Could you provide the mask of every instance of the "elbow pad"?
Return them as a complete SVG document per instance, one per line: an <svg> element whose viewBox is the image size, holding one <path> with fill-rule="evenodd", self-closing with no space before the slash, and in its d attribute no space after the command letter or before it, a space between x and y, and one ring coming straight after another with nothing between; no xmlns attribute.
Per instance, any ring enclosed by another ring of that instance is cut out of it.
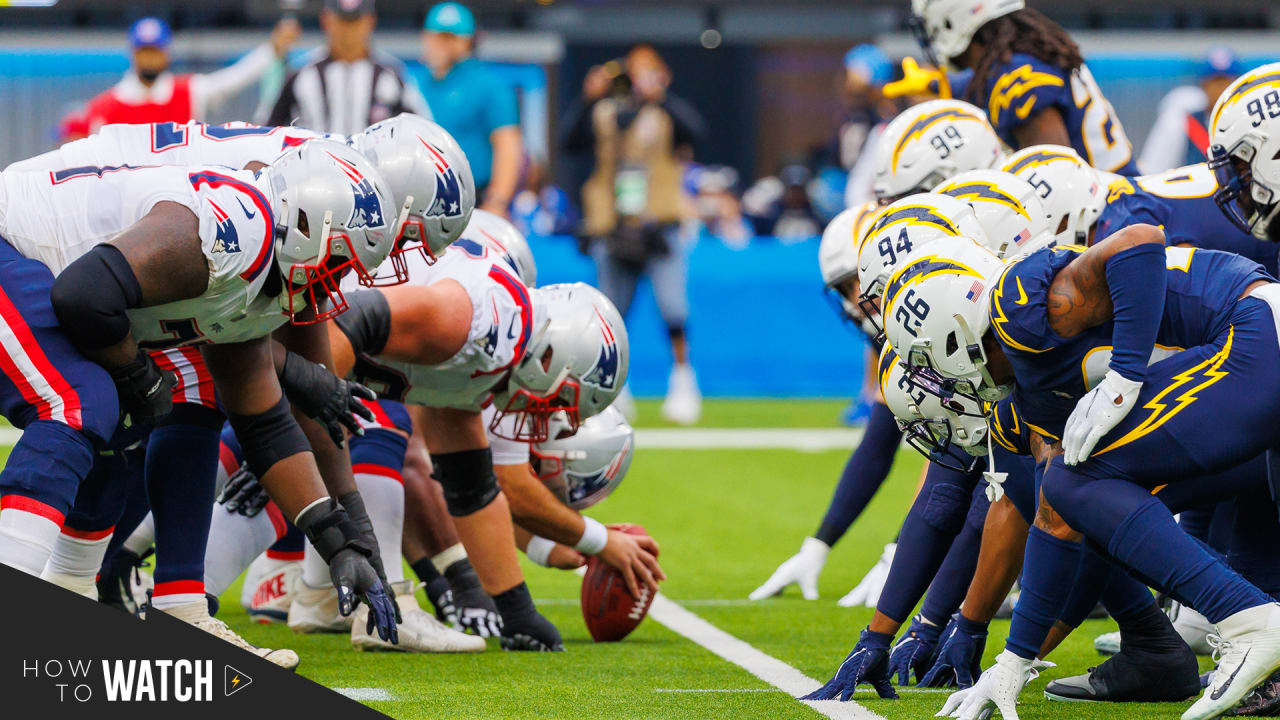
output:
<svg viewBox="0 0 1280 720"><path fill-rule="evenodd" d="M138 306L142 299L141 288L132 269L119 249L110 244L100 244L70 264L55 280L51 290L51 303L62 330L77 348L84 350L95 350L115 345L128 336L131 325L126 310Z"/></svg>
<svg viewBox="0 0 1280 720"><path fill-rule="evenodd" d="M1147 243L1129 248L1111 257L1106 263L1105 273L1113 305L1113 348L1110 368L1128 380L1142 383L1162 320L1167 282L1165 249L1163 245Z"/></svg>
<svg viewBox="0 0 1280 720"><path fill-rule="evenodd" d="M387 300L381 292L374 290L369 290L347 294L348 309L335 318L336 324L348 339L355 354L367 354L376 355L382 351L390 334L391 322L391 312Z"/></svg>

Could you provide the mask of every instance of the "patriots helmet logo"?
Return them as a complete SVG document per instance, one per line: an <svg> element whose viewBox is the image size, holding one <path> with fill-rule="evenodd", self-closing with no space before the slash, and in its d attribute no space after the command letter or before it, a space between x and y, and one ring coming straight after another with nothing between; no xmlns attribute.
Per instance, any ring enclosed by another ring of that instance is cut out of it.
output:
<svg viewBox="0 0 1280 720"><path fill-rule="evenodd" d="M434 162L436 182L436 189L435 200L426 215L432 216L456 217L462 215L462 193L460 183L456 172L448 162L441 150L419 137L420 142L426 147Z"/></svg>
<svg viewBox="0 0 1280 720"><path fill-rule="evenodd" d="M499 313L495 300L492 307L492 322L489 330L483 338L482 349L488 356L493 357L497 351L499 338Z"/></svg>
<svg viewBox="0 0 1280 720"><path fill-rule="evenodd" d="M616 385L618 377L619 353L617 343L610 328L601 316L604 342L594 368L584 379L587 382L609 390L613 389Z"/></svg>
<svg viewBox="0 0 1280 720"><path fill-rule="evenodd" d="M363 176L355 166L330 152L330 155L338 164L350 181L354 199L352 215L346 223L346 227L353 229L369 227L374 228L386 226L386 219L382 214L382 209L377 192L371 180Z"/></svg>
<svg viewBox="0 0 1280 720"><path fill-rule="evenodd" d="M211 252L240 253L241 249L237 231L228 214L214 202L210 201L216 223L215 238Z"/></svg>

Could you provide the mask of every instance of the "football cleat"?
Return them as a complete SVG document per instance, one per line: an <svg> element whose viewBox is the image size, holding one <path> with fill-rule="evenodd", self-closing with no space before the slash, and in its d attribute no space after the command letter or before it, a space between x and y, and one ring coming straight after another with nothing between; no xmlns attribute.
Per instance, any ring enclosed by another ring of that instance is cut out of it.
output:
<svg viewBox="0 0 1280 720"><path fill-rule="evenodd" d="M300 578L302 570L302 561L282 561L264 557L261 559L263 567L249 604L246 609L250 617L256 622L264 624L287 622L290 606L293 600L295 587Z"/></svg>
<svg viewBox="0 0 1280 720"><path fill-rule="evenodd" d="M170 615L254 655L285 669L294 670L300 662L298 655L293 650L261 648L253 645L228 627L226 623L209 615L207 601L203 599L162 611Z"/></svg>
<svg viewBox="0 0 1280 720"><path fill-rule="evenodd" d="M361 651L390 651L432 653L451 653L484 652L487 644L483 638L463 633L449 628L419 606L414 595L415 587L406 581L393 584L403 620L398 626L399 637L397 645L383 640L374 633L367 632L366 617L369 609L363 604L355 612L351 632L352 646Z"/></svg>
<svg viewBox="0 0 1280 720"><path fill-rule="evenodd" d="M1218 663L1211 679L1200 698L1182 715L1182 720L1206 720L1222 716L1239 704L1254 689L1265 682L1280 666L1280 604L1267 604L1239 612L1217 624L1218 635L1210 636L1209 642L1214 648Z"/></svg>
<svg viewBox="0 0 1280 720"><path fill-rule="evenodd" d="M1119 652L1086 674L1063 678L1050 682L1044 690L1045 699L1053 701L1084 702L1178 702L1194 697L1200 690L1198 667L1194 654L1184 648L1181 652L1153 653L1138 651Z"/></svg>
<svg viewBox="0 0 1280 720"><path fill-rule="evenodd" d="M1174 601L1167 612L1173 623L1173 627L1193 651L1199 655L1210 655L1213 649L1208 640L1208 636L1215 631L1213 626L1202 614L1191 608Z"/></svg>
<svg viewBox="0 0 1280 720"><path fill-rule="evenodd" d="M1099 654L1106 655L1114 655L1120 652L1121 648L1121 634L1117 631L1102 634L1096 637L1093 644L1095 649Z"/></svg>
<svg viewBox="0 0 1280 720"><path fill-rule="evenodd" d="M339 611L337 590L331 586L311 588L300 577L295 584L292 592L293 598L288 610L287 621L288 626L293 632L301 634L324 633L342 633L349 632L352 626L354 615L343 617Z"/></svg>
<svg viewBox="0 0 1280 720"><path fill-rule="evenodd" d="M1280 716L1280 671L1274 673L1262 684L1256 688L1247 696L1243 702L1228 714L1232 716L1260 716L1271 717Z"/></svg>

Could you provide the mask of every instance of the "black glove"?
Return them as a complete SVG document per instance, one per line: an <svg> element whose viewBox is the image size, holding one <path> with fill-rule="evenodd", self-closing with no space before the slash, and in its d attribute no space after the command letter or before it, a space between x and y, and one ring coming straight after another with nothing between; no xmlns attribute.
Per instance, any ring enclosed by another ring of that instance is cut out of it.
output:
<svg viewBox="0 0 1280 720"><path fill-rule="evenodd" d="M379 578L386 587L390 587L380 555L377 540L372 521L367 512L362 497L357 490L339 497L339 502L346 511L349 519L361 535L364 542L373 549L373 553L369 558L369 562L374 568ZM403 622L397 603L392 603L397 624Z"/></svg>
<svg viewBox="0 0 1280 720"><path fill-rule="evenodd" d="M237 513L248 518L256 517L271 499L253 472L249 470L246 462L230 475L217 502L223 505L225 510L230 513Z"/></svg>
<svg viewBox="0 0 1280 720"><path fill-rule="evenodd" d="M354 434L362 436L365 432L353 415L359 415L372 423L374 415L359 399L375 400L377 396L374 392L358 383L338 378L323 365L311 362L293 352L288 352L279 376L280 383L289 402L304 414L325 426L337 447L345 447L344 427Z"/></svg>
<svg viewBox="0 0 1280 720"><path fill-rule="evenodd" d="M153 423L168 414L172 408L172 390L176 385L176 379L173 373L161 369L147 352L140 350L134 360L124 366L109 371L118 393L121 416L127 416L132 424Z"/></svg>
<svg viewBox="0 0 1280 720"><path fill-rule="evenodd" d="M494 598L502 617L500 644L504 650L529 651L548 651L561 652L565 649L558 629L537 611L526 584L522 582L513 588L500 594Z"/></svg>
<svg viewBox="0 0 1280 720"><path fill-rule="evenodd" d="M339 611L344 616L350 615L362 600L370 606L367 631L372 633L375 626L380 638L394 644L398 643L395 603L392 596L369 560L376 552L375 546L370 546L348 517L346 512L330 499L303 512L296 523L329 566L331 578L339 596Z"/></svg>
<svg viewBox="0 0 1280 720"><path fill-rule="evenodd" d="M494 601L484 590L478 577L468 559L463 558L449 565L444 572L452 591L452 601L456 608L457 625L465 632L469 632L480 637L499 637L503 626L502 618Z"/></svg>

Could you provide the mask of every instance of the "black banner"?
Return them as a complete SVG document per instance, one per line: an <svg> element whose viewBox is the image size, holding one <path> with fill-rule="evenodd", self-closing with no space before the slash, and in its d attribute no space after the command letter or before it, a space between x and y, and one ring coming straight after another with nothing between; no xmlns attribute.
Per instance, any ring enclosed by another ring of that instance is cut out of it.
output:
<svg viewBox="0 0 1280 720"><path fill-rule="evenodd" d="M6 625L0 645L0 698L5 716L29 718L181 718L185 720L275 717L303 718L380 719L389 717L291 672L280 668L164 613L153 612L144 620L100 604L0 564L0 614Z"/></svg>

